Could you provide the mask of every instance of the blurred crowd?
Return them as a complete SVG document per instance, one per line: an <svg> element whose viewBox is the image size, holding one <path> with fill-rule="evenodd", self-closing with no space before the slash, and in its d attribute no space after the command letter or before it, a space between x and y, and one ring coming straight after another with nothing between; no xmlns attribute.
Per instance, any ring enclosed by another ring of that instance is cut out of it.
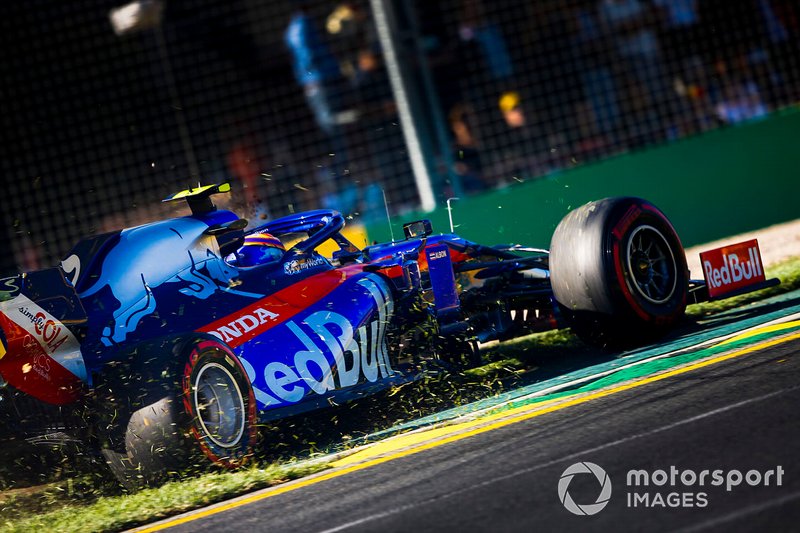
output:
<svg viewBox="0 0 800 533"><path fill-rule="evenodd" d="M419 19L419 47L423 52L415 64L432 72L436 102L448 127L451 153L439 154L440 198L468 194L536 178L603 157L766 116L772 110L792 104L800 97L800 6L792 0L586 0L524 3L514 0L457 0L437 3L413 2L411 13ZM316 200L321 205L360 215L367 223L382 214L383 192L394 183L412 184L392 93L367 1L342 2L315 20L313 3L298 1L284 37L294 65L295 79L335 160L320 170Z"/></svg>
<svg viewBox="0 0 800 533"><path fill-rule="evenodd" d="M319 207L336 209L346 214L357 214L364 222L370 222L383 212L384 191L393 182L412 183L398 116L375 27L365 2L345 2L337 4L319 24L313 15L314 3L298 0L285 34L285 45L291 56L295 81L302 89L309 109L313 114L316 124L325 135L324 143L332 156L327 165L321 165L317 173L316 195Z"/></svg>
<svg viewBox="0 0 800 533"><path fill-rule="evenodd" d="M440 31L430 53L453 136L456 171L468 191L477 191L542 176L598 158L672 140L726 125L761 118L772 110L797 102L800 97L800 3L788 0L584 0L520 7L509 18L507 6L483 0L460 0L456 14Z"/></svg>

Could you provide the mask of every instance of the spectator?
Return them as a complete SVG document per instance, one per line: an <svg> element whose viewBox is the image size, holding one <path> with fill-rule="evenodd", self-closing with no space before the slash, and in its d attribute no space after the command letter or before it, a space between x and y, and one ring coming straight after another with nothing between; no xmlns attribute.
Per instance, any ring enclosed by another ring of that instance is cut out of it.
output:
<svg viewBox="0 0 800 533"><path fill-rule="evenodd" d="M466 42L475 42L479 50L483 65L493 80L502 80L510 78L514 74L511 57L509 53L505 38L500 27L485 16L485 8L481 0L465 0L463 6L463 14L459 31L460 38Z"/></svg>
<svg viewBox="0 0 800 533"><path fill-rule="evenodd" d="M794 102L800 95L797 83L791 83L790 79L798 68L798 56L800 56L800 8L796 1L782 0L759 0L758 4L760 13L764 21L767 38L764 43L769 65L765 78L770 81L769 86L771 101L776 105L784 105Z"/></svg>
<svg viewBox="0 0 800 533"><path fill-rule="evenodd" d="M700 14L698 8L698 0L653 0L654 5L658 7L661 13L662 29L660 36L660 41L665 52L667 64L669 65L671 74L675 77L680 77L683 72L683 63L696 55L701 38L700 33Z"/></svg>
<svg viewBox="0 0 800 533"><path fill-rule="evenodd" d="M716 107L718 117L725 123L734 124L766 116L768 109L762 100L757 86L754 82L736 79L724 85L722 99Z"/></svg>
<svg viewBox="0 0 800 533"><path fill-rule="evenodd" d="M617 86L612 70L611 52L608 40L604 38L594 10L582 6L572 11L572 48L577 56L578 69L589 114L596 121L596 126L590 129L611 138L615 135L620 121L620 110Z"/></svg>
<svg viewBox="0 0 800 533"><path fill-rule="evenodd" d="M34 241L30 233L26 234L22 233L18 240L18 247L14 255L19 272L29 272L38 270L43 267L42 260L42 253L41 246Z"/></svg>
<svg viewBox="0 0 800 533"><path fill-rule="evenodd" d="M497 103L505 121L508 131L504 138L505 144L496 150L496 155L488 173L493 186L500 186L544 175L565 167L568 150L564 149L567 145L566 136L560 128L545 128L538 116L529 110L529 100L516 91L509 91L502 94Z"/></svg>
<svg viewBox="0 0 800 533"><path fill-rule="evenodd" d="M359 193L362 213L374 213L372 207L378 191L385 189L390 198L399 198L392 186L399 182L408 183L413 180L407 160L405 144L389 79L374 27L367 23L367 15L360 10L355 10L355 18L362 21L357 47L353 52L353 82L352 93L357 106L357 120L350 129L352 138L356 140L353 144L363 150L359 158L362 165L355 170L354 178L363 189Z"/></svg>
<svg viewBox="0 0 800 533"><path fill-rule="evenodd" d="M683 79L676 84L676 91L688 105L688 110L677 123L679 128L677 132L679 136L683 136L708 130L719 125L719 121L716 116L716 111L712 102L711 93L716 91L707 67L699 56L693 56L685 64L685 69L683 73Z"/></svg>
<svg viewBox="0 0 800 533"><path fill-rule="evenodd" d="M328 137L330 144L325 151L332 154L330 168L324 167L342 182L345 178L348 159L345 136L340 124L340 115L343 115L342 95L344 87L344 81L337 61L315 25L310 13L310 3L306 0L296 0L296 10L292 17L284 35L286 44L293 56L293 64L296 81L303 89L307 103L315 118L317 125Z"/></svg>
<svg viewBox="0 0 800 533"><path fill-rule="evenodd" d="M300 0L285 32L285 41L293 57L294 74L297 82L303 89L309 107L312 111L318 126L329 135L333 135L337 128L336 116L340 95L338 91L341 79L338 63L317 29L309 13L309 2Z"/></svg>
<svg viewBox="0 0 800 533"><path fill-rule="evenodd" d="M655 29L656 15L650 5L638 0L601 0L598 7L599 19L613 41L621 72L629 80L626 98L630 110L644 111L647 107L648 125L639 124L635 119L628 123L636 126L637 131L630 136L637 139L635 144L655 142L666 137L666 132L670 126L669 121L674 114L672 107L670 85L662 60L660 47ZM657 113L654 118L652 112Z"/></svg>
<svg viewBox="0 0 800 533"><path fill-rule="evenodd" d="M765 31L757 0L699 0L699 10L704 37L701 49L705 51L707 63L712 64L720 62L733 63L740 57L745 54L764 41Z"/></svg>
<svg viewBox="0 0 800 533"><path fill-rule="evenodd" d="M611 148L609 138L601 133L599 127L600 123L595 114L591 103L589 100L576 103L576 124L579 134L574 146L574 154L576 162L580 163L597 158L604 154L609 152Z"/></svg>
<svg viewBox="0 0 800 533"><path fill-rule="evenodd" d="M453 170L460 180L461 189L468 193L476 192L485 189L486 185L483 181L483 168L477 140L471 124L474 120L474 113L469 105L457 104L451 110L448 117L454 141L453 160Z"/></svg>
<svg viewBox="0 0 800 533"><path fill-rule="evenodd" d="M600 0L599 10L600 20L613 32L613 36L619 57L627 59L658 59L660 54L658 39L652 25L652 14L647 5L639 0Z"/></svg>
<svg viewBox="0 0 800 533"><path fill-rule="evenodd" d="M498 112L497 101L505 91L513 90L514 82L514 66L512 61L506 36L499 24L490 17L486 3L482 0L461 0L458 5L458 47L461 55L458 75L463 89L462 102L468 104L474 113L475 119L475 129L486 130L502 129L505 118ZM483 147L490 152L502 151L503 146L495 143L493 137L487 137Z"/></svg>
<svg viewBox="0 0 800 533"><path fill-rule="evenodd" d="M251 226L256 226L265 222L269 217L268 209L259 192L260 177L263 170L262 162L257 147L255 135L245 135L234 143L227 152L227 166L232 176L236 178L243 188L243 198L245 203L244 216L250 220Z"/></svg>

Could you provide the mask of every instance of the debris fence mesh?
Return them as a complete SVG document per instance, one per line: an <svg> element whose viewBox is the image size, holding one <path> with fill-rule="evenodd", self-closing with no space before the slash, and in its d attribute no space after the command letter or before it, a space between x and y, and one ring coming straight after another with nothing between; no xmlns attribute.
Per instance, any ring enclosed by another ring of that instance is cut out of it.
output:
<svg viewBox="0 0 800 533"><path fill-rule="evenodd" d="M389 12L405 86L437 200L509 186L607 157L762 117L800 99L800 7L791 0L542 0L334 1L308 0L199 0L134 2L34 0L4 3L0 10L2 101L3 249L2 274L45 267L59 260L80 236L136 225L184 211L157 200L196 183L232 181L235 193L221 202L255 221L311 208L331 207L367 224L384 216L384 192L393 213L417 209L420 199L397 110L402 109L386 67L386 54L374 22L372 7L381 6Z"/></svg>

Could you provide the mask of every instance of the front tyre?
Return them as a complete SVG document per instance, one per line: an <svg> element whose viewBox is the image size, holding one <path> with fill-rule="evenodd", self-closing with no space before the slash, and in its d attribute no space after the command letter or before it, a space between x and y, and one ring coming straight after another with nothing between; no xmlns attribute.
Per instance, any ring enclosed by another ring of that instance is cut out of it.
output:
<svg viewBox="0 0 800 533"><path fill-rule="evenodd" d="M620 197L592 202L572 211L561 221L552 238L550 260L551 282L555 298L577 334L589 343L609 347L633 345L656 337L675 325L685 313L688 290L688 272L683 248L674 229L664 214L651 203L638 198Z"/></svg>
<svg viewBox="0 0 800 533"><path fill-rule="evenodd" d="M224 345L216 341L204 340L193 345L184 372L182 390L184 409L191 420L190 431L206 457L216 464L230 468L238 467L250 456L256 439L256 407L254 393L244 370L238 360Z"/></svg>
<svg viewBox="0 0 800 533"><path fill-rule="evenodd" d="M98 388L99 433L104 444L102 452L117 479L128 489L156 485L170 478L189 472L203 471L213 467L236 468L244 464L253 453L256 440L256 406L252 387L241 364L225 345L214 339L203 338L175 344L172 349L150 356L140 356L129 365L111 371Z"/></svg>

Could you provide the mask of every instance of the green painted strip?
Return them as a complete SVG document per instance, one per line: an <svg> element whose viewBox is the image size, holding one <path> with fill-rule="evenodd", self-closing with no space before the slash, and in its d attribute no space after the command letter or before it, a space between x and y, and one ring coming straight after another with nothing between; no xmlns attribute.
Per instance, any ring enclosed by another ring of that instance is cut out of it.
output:
<svg viewBox="0 0 800 533"><path fill-rule="evenodd" d="M702 359L727 352L771 338L800 330L800 325L784 330L779 333L765 333L720 346L715 346L676 356L647 362L628 369L624 369L591 382L585 385L572 389L532 398L513 401L489 413L500 412L517 407L543 402L575 394L579 394L605 388L620 383L661 372L674 368Z"/></svg>

